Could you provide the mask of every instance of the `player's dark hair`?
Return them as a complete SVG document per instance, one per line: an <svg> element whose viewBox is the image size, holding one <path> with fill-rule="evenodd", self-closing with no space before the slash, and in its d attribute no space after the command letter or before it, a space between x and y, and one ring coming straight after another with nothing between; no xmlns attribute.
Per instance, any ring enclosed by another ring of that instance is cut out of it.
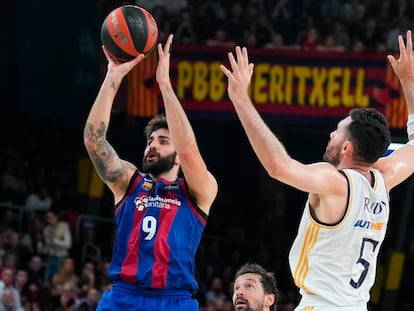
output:
<svg viewBox="0 0 414 311"><path fill-rule="evenodd" d="M250 263L246 263L236 272L235 279L242 275L249 273L255 274L260 276L260 280L263 287L264 292L266 295L273 294L275 295L275 299L274 303L270 308L271 311L276 311L277 307L278 292L277 283L274 273L268 271L258 264Z"/></svg>
<svg viewBox="0 0 414 311"><path fill-rule="evenodd" d="M380 157L384 155L391 141L391 135L389 130L388 123L384 115L373 108L354 108L349 112L352 122L348 125L348 130L350 135L350 139L354 146L355 151L354 154L354 160L371 164L377 161Z"/></svg>
<svg viewBox="0 0 414 311"><path fill-rule="evenodd" d="M156 115L156 116L149 120L149 121L145 127L144 129L144 133L147 140L148 140L153 132L159 129L167 129L168 131L168 126L166 116L164 115Z"/></svg>

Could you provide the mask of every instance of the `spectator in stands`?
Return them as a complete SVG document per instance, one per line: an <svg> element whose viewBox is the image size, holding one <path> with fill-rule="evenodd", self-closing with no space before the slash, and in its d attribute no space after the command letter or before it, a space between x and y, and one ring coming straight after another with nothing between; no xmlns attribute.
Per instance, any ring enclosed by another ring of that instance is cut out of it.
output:
<svg viewBox="0 0 414 311"><path fill-rule="evenodd" d="M17 262L17 258L15 254L13 253L8 253L6 252L3 256L2 261L2 265L3 271L5 268L9 268L13 270L13 272L16 272L18 266Z"/></svg>
<svg viewBox="0 0 414 311"><path fill-rule="evenodd" d="M227 297L223 286L223 282L221 278L218 276L214 276L210 282L210 286L206 294L206 301L207 307L211 306L215 306L214 305L217 300L226 300Z"/></svg>
<svg viewBox="0 0 414 311"><path fill-rule="evenodd" d="M378 49L376 48L385 41L383 32L378 28L377 19L374 17L369 17L365 19L365 22L363 26L360 30L358 36L363 41L365 48L366 51L370 52L374 52Z"/></svg>
<svg viewBox="0 0 414 311"><path fill-rule="evenodd" d="M4 289L1 296L0 297L0 311L24 311L25 309L16 305L16 302L14 296L13 290L9 288L5 288L7 289Z"/></svg>
<svg viewBox="0 0 414 311"><path fill-rule="evenodd" d="M76 311L95 311L97 308L101 295L100 291L98 289L91 287L87 292L87 296L82 299L76 308Z"/></svg>
<svg viewBox="0 0 414 311"><path fill-rule="evenodd" d="M227 30L223 27L218 26L215 31L213 36L206 40L205 44L209 47L234 47L236 43L232 40L228 38Z"/></svg>
<svg viewBox="0 0 414 311"><path fill-rule="evenodd" d="M69 281L64 284L62 288L61 293L60 295L55 295L51 297L49 305L46 309L48 310L46 311L75 311L76 304L77 300L77 288L75 284Z"/></svg>
<svg viewBox="0 0 414 311"><path fill-rule="evenodd" d="M234 310L246 310L269 311L273 311L277 309L278 291L276 279L273 273L269 272L259 265L258 264L246 263L236 272L234 284L233 298Z"/></svg>
<svg viewBox="0 0 414 311"><path fill-rule="evenodd" d="M66 257L61 263L59 269L52 277L50 287L50 294L53 296L60 295L65 284L69 282L74 285L78 286L80 282L80 278L77 274L74 259L71 257Z"/></svg>
<svg viewBox="0 0 414 311"><path fill-rule="evenodd" d="M291 38L294 34L294 25L295 21L293 19L295 9L297 1L287 0L279 0L277 1L269 1L271 7L269 8L270 14L270 18L269 23L271 26L271 28L281 33L285 38ZM253 0L252 2L257 4L260 8L263 14L268 14L265 7L263 7L262 0Z"/></svg>
<svg viewBox="0 0 414 311"><path fill-rule="evenodd" d="M344 46L345 50L349 50L351 45L351 38L348 32L346 25L341 21L337 19L333 20L331 34L335 37L335 41L337 45Z"/></svg>
<svg viewBox="0 0 414 311"><path fill-rule="evenodd" d="M28 272L26 269L20 268L17 271L16 276L14 282L14 286L19 293L22 307L26 310L32 310L28 308L30 307L30 292L28 280Z"/></svg>
<svg viewBox="0 0 414 311"><path fill-rule="evenodd" d="M335 37L332 33L328 33L323 39L323 42L317 44L315 48L315 51L328 52L344 52L346 49L346 47L341 45L336 42L336 38Z"/></svg>
<svg viewBox="0 0 414 311"><path fill-rule="evenodd" d="M39 309L44 310L43 306L45 302L42 298L44 292L50 290L47 283L45 287L44 276L44 271L43 260L40 255L34 254L31 258L28 264L27 273L28 271L28 287L30 292L29 299L29 304L32 308L28 310L32 310L34 311ZM46 294L49 296L49 293Z"/></svg>
<svg viewBox="0 0 414 311"><path fill-rule="evenodd" d="M4 293L6 293L5 299L4 303L9 307L13 306L16 309L11 309L14 310L19 311L23 310L23 308L21 304L21 298L19 293L16 288L15 288L13 283L14 283L15 274L13 269L6 267L4 267L1 276L2 278L0 282L0 297L3 297Z"/></svg>
<svg viewBox="0 0 414 311"><path fill-rule="evenodd" d="M159 6L156 6L151 9L151 13L156 21L157 22L158 30L158 42L165 42L167 38L169 33L171 33L171 22L167 11L165 7L163 6L157 5Z"/></svg>
<svg viewBox="0 0 414 311"><path fill-rule="evenodd" d="M32 284L32 283L36 284L40 286L44 283L44 264L43 260L41 256L37 254L34 254L30 259L28 263L28 276L29 280L28 282Z"/></svg>
<svg viewBox="0 0 414 311"><path fill-rule="evenodd" d="M46 219L48 224L44 227L43 234L46 245L47 250L47 254L45 270L45 276L44 281L49 282L52 276L57 272L63 261L67 257L72 246L72 236L69 225L66 221L60 218L60 213L54 210L49 210L46 214Z"/></svg>
<svg viewBox="0 0 414 311"><path fill-rule="evenodd" d="M353 40L351 47L351 52L356 53L363 53L368 52L367 48L366 48L364 43L360 38L356 37Z"/></svg>
<svg viewBox="0 0 414 311"><path fill-rule="evenodd" d="M332 21L336 19L343 20L345 16L345 5L343 1L339 0L323 0L319 2L320 4L320 15L323 21L323 24L325 28L329 29L332 23Z"/></svg>
<svg viewBox="0 0 414 311"><path fill-rule="evenodd" d="M387 31L386 36L386 45L388 52L393 53L395 53L399 51L399 47L398 43L395 39L397 36L401 34L405 37L405 32L406 30L411 28L410 21L408 17L407 16L403 16L397 20L392 28Z"/></svg>
<svg viewBox="0 0 414 311"><path fill-rule="evenodd" d="M37 212L32 220L30 225L27 229L23 231L22 241L22 245L26 247L33 256L33 254L46 255L46 244L44 238L43 231L45 226L44 217L41 217Z"/></svg>
<svg viewBox="0 0 414 311"><path fill-rule="evenodd" d="M28 195L26 199L24 207L30 212L32 217L35 211L44 211L44 212L50 209L52 205L53 201L50 195L49 196L49 191L47 187L43 185Z"/></svg>
<svg viewBox="0 0 414 311"><path fill-rule="evenodd" d="M212 37L217 27L223 22L225 9L222 6L220 2L213 1L203 1L196 12L196 19L197 21L196 26L196 30L198 38L198 43L203 43L207 40Z"/></svg>
<svg viewBox="0 0 414 311"><path fill-rule="evenodd" d="M281 33L276 32L274 33L273 33L271 37L271 41L266 43L263 47L267 49L280 50L298 50L301 48L297 45L289 45L285 44L285 40Z"/></svg>
<svg viewBox="0 0 414 311"><path fill-rule="evenodd" d="M28 261L30 257L30 250L25 246L21 243L21 235L19 232L13 231L5 234L6 238L6 242L4 245L4 251L8 254L13 254L16 260L16 264L18 267L25 265Z"/></svg>
<svg viewBox="0 0 414 311"><path fill-rule="evenodd" d="M249 30L249 20L245 18L244 14L244 10L242 4L238 1L234 1L230 6L228 11L227 16L223 22L222 27L226 33L226 38L230 41L238 43L240 42L244 42L244 35L247 30Z"/></svg>
<svg viewBox="0 0 414 311"><path fill-rule="evenodd" d="M355 26L359 27L364 20L365 16L365 12L366 8L364 3L362 1L358 0L349 0L343 4L344 14L343 19L348 26L352 28L354 26Z"/></svg>
<svg viewBox="0 0 414 311"><path fill-rule="evenodd" d="M249 26L249 31L255 34L258 48L259 47L263 47L272 40L272 36L275 32L267 17L265 12L261 12L254 21L252 21L250 28ZM246 44L248 47L247 43Z"/></svg>
<svg viewBox="0 0 414 311"><path fill-rule="evenodd" d="M98 290L103 293L104 292L112 287L112 281L109 277L108 275L108 271L110 264L110 260L108 259L101 259L101 261L97 263L96 280Z"/></svg>
<svg viewBox="0 0 414 311"><path fill-rule="evenodd" d="M300 42L301 49L305 51L312 51L316 50L316 47L321 44L321 37L319 32L317 28L315 27L310 27L307 31L306 35Z"/></svg>
<svg viewBox="0 0 414 311"><path fill-rule="evenodd" d="M95 264L94 262L90 260L86 260L83 264L81 271L80 278L80 287L81 293L82 295L86 295L91 288L96 288L97 284L96 277Z"/></svg>
<svg viewBox="0 0 414 311"><path fill-rule="evenodd" d="M197 38L194 25L192 19L193 15L189 9L184 8L179 11L178 18L176 25L174 25L175 31L174 31L177 44L197 44Z"/></svg>
<svg viewBox="0 0 414 311"><path fill-rule="evenodd" d="M168 0L139 0L137 4L148 10L151 10L157 6L162 6L166 8L167 12L171 15L176 15L182 9L188 7L188 0L176 0L172 1Z"/></svg>
<svg viewBox="0 0 414 311"><path fill-rule="evenodd" d="M258 48L260 47L258 41L258 39L255 32L247 31L244 35L244 40L246 47L248 47L250 49Z"/></svg>

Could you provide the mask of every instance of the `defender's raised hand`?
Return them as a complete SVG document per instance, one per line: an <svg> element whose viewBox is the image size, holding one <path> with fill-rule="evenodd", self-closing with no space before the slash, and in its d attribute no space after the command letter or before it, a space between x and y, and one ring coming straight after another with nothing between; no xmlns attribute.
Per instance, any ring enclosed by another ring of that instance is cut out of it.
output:
<svg viewBox="0 0 414 311"><path fill-rule="evenodd" d="M227 53L231 68L231 72L227 67L223 65L219 66L228 79L228 90L229 96L232 101L243 98L248 94L247 90L253 73L254 65L255 64L249 63L248 54L247 48L238 46L235 47L236 59L232 52Z"/></svg>
<svg viewBox="0 0 414 311"><path fill-rule="evenodd" d="M394 71L403 83L405 80L414 81L414 55L412 39L412 33L409 29L406 34L406 43L404 43L404 39L402 35L398 36L399 49L400 53L398 60L392 55L388 55L388 59Z"/></svg>

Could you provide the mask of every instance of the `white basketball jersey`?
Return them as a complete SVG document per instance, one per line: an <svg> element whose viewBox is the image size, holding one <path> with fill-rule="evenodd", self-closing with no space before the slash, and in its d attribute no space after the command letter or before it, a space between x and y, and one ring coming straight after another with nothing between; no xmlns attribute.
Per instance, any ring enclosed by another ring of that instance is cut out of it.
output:
<svg viewBox="0 0 414 311"><path fill-rule="evenodd" d="M389 214L389 195L383 177L378 170L372 169L373 185L361 174L351 169L346 169L342 171L347 179L349 188L347 208L343 218L337 225L327 225L319 222L312 217L310 211L309 200L306 204L301 220L297 236L290 251L289 258L290 267L296 286L300 288L302 299L300 305L296 310L330 310L367 310L367 303L370 297L370 290L375 280L378 253L385 236Z"/></svg>

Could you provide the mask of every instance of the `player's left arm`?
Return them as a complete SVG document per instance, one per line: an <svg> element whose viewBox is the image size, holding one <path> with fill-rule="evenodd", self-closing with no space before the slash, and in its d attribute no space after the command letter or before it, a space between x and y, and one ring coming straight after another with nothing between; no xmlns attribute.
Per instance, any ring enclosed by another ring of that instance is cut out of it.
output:
<svg viewBox="0 0 414 311"><path fill-rule="evenodd" d="M390 156L379 159L375 166L380 169L384 176L389 190L402 182L414 173L414 55L412 37L412 33L409 29L406 33L406 43L402 35L398 36L399 51L400 53L398 59L392 55L388 55L388 59L401 84L407 107L408 115L407 132L409 141L406 146L404 146L394 151Z"/></svg>
<svg viewBox="0 0 414 311"><path fill-rule="evenodd" d="M376 163L376 164L373 166L381 171L385 179L387 186L388 190L390 190L404 181L414 173L414 144L411 145L407 143L406 145L399 148L393 152L388 156L380 158Z"/></svg>
<svg viewBox="0 0 414 311"><path fill-rule="evenodd" d="M156 78L159 85L164 103L169 130L173 143L178 155L183 173L189 188L191 194L200 208L208 215L211 206L217 194L218 190L217 182L213 175L209 172L205 163L200 153L192 127L173 89L169 75L170 65L170 52L173 36L170 34L163 49L161 44L158 44L158 48L159 60L156 73Z"/></svg>

